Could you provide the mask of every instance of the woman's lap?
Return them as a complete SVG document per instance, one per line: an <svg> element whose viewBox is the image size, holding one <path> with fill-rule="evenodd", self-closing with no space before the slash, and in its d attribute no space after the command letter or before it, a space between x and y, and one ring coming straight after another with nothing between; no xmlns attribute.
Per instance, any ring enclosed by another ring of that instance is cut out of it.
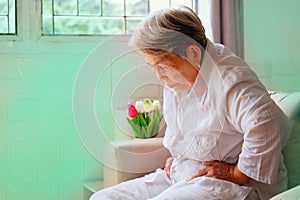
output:
<svg viewBox="0 0 300 200"><path fill-rule="evenodd" d="M150 174L143 177L124 182L119 184L99 191L94 194L89 200L124 200L149 199L156 196L166 189L171 186L171 181L167 176L164 170L159 169L155 172Z"/></svg>
<svg viewBox="0 0 300 200"><path fill-rule="evenodd" d="M191 181L182 181L172 184L170 179L167 176L164 170L159 169L155 172L150 174L143 177L121 183L117 185L101 190L95 193L90 199L91 200L137 200L135 199L144 200L148 199L155 200L180 200L185 199L194 200L223 199L222 196L226 199L236 199L229 196L228 191L220 195L210 191L204 187L195 179Z"/></svg>

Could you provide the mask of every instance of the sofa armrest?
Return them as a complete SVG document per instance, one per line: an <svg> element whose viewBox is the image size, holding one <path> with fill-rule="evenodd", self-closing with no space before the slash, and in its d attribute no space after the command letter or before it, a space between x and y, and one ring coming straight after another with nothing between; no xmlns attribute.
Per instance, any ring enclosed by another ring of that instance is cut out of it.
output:
<svg viewBox="0 0 300 200"><path fill-rule="evenodd" d="M271 200L296 200L300 198L300 185L296 186L295 187L290 189L275 196L270 199Z"/></svg>
<svg viewBox="0 0 300 200"><path fill-rule="evenodd" d="M298 154L295 152L298 152L300 148L300 92L287 93L283 92L275 91L271 91L270 94L271 97L275 102L283 111L286 114L290 121L292 126L292 130L289 138L283 150L284 160L286 166L288 170L288 188L294 187L300 184L300 160Z"/></svg>
<svg viewBox="0 0 300 200"><path fill-rule="evenodd" d="M170 155L169 151L163 147L163 138L152 138L150 139L143 139L125 140L117 141L113 142L113 146L115 146L113 155L113 158L109 158L114 160L115 166L111 167L105 166L104 169L104 188L124 181L143 176L149 173L154 171L158 168L163 168L166 160Z"/></svg>

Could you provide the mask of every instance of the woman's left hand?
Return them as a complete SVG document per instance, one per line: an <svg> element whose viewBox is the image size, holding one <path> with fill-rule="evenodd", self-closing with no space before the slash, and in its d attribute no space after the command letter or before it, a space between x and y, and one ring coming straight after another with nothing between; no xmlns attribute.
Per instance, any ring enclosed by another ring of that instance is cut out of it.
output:
<svg viewBox="0 0 300 200"><path fill-rule="evenodd" d="M220 179L228 181L233 182L233 176L234 168L235 166L224 162L218 161L205 161L201 163L207 166L207 167L203 169L198 171L189 178L190 180L195 178L198 177L204 176L212 178Z"/></svg>

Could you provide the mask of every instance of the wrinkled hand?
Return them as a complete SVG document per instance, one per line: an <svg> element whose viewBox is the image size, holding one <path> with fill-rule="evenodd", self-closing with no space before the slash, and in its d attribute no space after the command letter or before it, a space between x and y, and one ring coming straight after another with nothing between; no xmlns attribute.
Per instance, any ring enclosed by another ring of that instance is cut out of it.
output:
<svg viewBox="0 0 300 200"><path fill-rule="evenodd" d="M173 157L169 157L166 161L164 169L165 170L168 177L170 178L170 170L172 163L174 159Z"/></svg>
<svg viewBox="0 0 300 200"><path fill-rule="evenodd" d="M198 177L204 176L212 178L220 179L228 181L233 182L233 179L234 165L229 164L224 162L216 161L204 161L206 162L202 162L202 164L207 166L207 167L203 169L198 171L189 178L190 180L195 178Z"/></svg>

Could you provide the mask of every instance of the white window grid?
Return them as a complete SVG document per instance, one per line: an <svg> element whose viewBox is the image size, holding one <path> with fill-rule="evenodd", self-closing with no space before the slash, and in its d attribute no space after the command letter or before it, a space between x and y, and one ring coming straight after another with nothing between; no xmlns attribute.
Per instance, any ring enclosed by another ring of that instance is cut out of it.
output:
<svg viewBox="0 0 300 200"><path fill-rule="evenodd" d="M191 8L197 12L197 4L198 0L42 0L42 35L103 35L126 34L136 27L136 25L146 17L149 13L162 8L171 7L175 7L179 5L185 5ZM137 12L134 8L140 8ZM113 9L110 8L114 5Z"/></svg>
<svg viewBox="0 0 300 200"><path fill-rule="evenodd" d="M16 0L0 0L0 34L3 35L13 35L17 34L17 30L16 13Z"/></svg>

